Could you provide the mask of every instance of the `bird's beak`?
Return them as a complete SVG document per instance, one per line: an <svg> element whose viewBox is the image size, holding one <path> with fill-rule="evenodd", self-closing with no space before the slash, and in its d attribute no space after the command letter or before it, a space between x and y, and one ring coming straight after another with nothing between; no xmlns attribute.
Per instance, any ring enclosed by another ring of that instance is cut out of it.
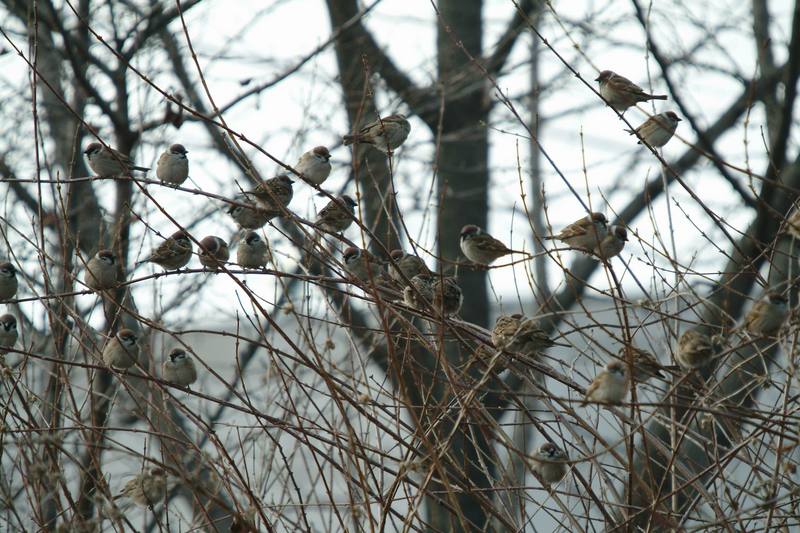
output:
<svg viewBox="0 0 800 533"><path fill-rule="evenodd" d="M596 77L598 78L595 78L595 81L600 81L600 77Z"/></svg>

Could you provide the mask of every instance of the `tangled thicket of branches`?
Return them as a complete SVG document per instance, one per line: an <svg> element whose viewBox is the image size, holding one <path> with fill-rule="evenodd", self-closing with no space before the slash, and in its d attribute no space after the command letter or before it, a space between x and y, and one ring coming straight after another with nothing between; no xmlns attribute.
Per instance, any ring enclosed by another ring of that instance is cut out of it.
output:
<svg viewBox="0 0 800 533"><path fill-rule="evenodd" d="M609 1L597 9L533 0L511 0L501 7L457 0L432 1L425 21L396 19L381 1L326 0L325 21L293 4L184 1L2 0L1 170L0 275L2 370L1 524L8 530L260 531L789 530L798 528L797 289L798 228L791 223L800 183L795 104L800 64L800 2L675 2ZM256 232L270 244L270 261L262 268L244 269L234 261L200 268L207 234L221 236L235 257L245 232L227 213L276 170L294 177L294 199ZM174 142L189 149L190 179L177 187L136 171L96 176L83 153L96 141L147 167ZM629 235L623 253L609 259L554 244L545 237L594 210ZM444 295L383 274L396 248L422 257L434 275L455 279L463 294L461 310L451 315L436 305ZM408 114L412 130L404 146L387 154L366 145L342 148L342 135L395 112ZM608 106L593 80L610 67L652 91L668 93L669 103L643 103L622 115ZM459 232L467 223L490 229L517 252L486 268L469 262L460 251ZM177 231L185 231L194 251L188 266L175 271L137 264ZM668 109L683 119L676 135L662 152L624 131ZM536 347L503 344L492 333L494 314L534 317ZM295 172L294 156L325 143L333 155L333 176L317 186ZM343 233L324 231L315 221L319 208L345 193L357 200L352 225ZM582 401L615 358L624 377L622 403ZM93 291L86 269L100 249L110 250L118 283ZM138 339L135 365L110 365L103 355L126 328ZM164 373L176 348L196 364L198 379L185 387ZM354 276L342 253L352 245L378 258L366 276ZM696 369L681 359L687 331L703 340ZM637 349L653 352L658 376L628 380L642 365ZM435 27L435 59L420 61L418 40ZM777 327L760 327L758 308L777 312ZM7 340L15 322L20 335L12 347ZM20 287L4 297L14 272ZM306 37L327 27L329 38Z"/></svg>

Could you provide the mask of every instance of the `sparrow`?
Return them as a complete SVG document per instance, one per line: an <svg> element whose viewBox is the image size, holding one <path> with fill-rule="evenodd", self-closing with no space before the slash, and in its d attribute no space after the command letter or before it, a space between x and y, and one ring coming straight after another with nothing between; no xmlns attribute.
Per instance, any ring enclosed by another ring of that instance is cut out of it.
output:
<svg viewBox="0 0 800 533"><path fill-rule="evenodd" d="M167 483L166 473L163 469L157 468L152 468L147 472L143 472L133 478L126 483L122 490L114 499L127 498L134 504L140 507L151 508L157 503L164 500L166 495Z"/></svg>
<svg viewBox="0 0 800 533"><path fill-rule="evenodd" d="M182 144L172 144L168 149L161 154L157 162L157 176L162 182L173 185L181 185L188 178L189 166L187 155L188 152Z"/></svg>
<svg viewBox="0 0 800 533"><path fill-rule="evenodd" d="M266 212L270 219L284 214L284 209L288 206L292 199L293 195L293 180L284 174L261 182L256 188L249 192L258 201L260 205Z"/></svg>
<svg viewBox="0 0 800 533"><path fill-rule="evenodd" d="M482 361L485 364L490 364L494 358L494 362L493 369L498 372L502 372L507 368L508 358L503 357L495 358L498 352L497 348L493 346L481 343L479 343L473 351L471 359Z"/></svg>
<svg viewBox="0 0 800 533"><path fill-rule="evenodd" d="M271 256L267 242L256 232L251 230L247 232L239 242L237 250L237 264L244 268L263 268L270 259L271 261Z"/></svg>
<svg viewBox="0 0 800 533"><path fill-rule="evenodd" d="M433 294L433 307L445 316L452 316L459 312L463 302L463 294L461 289L454 278L450 277L443 277L435 280L431 286Z"/></svg>
<svg viewBox="0 0 800 533"><path fill-rule="evenodd" d="M610 227L607 233L600 242L594 248L593 253L602 259L609 259L618 255L624 248L625 244L628 240L627 230L623 226L616 225Z"/></svg>
<svg viewBox="0 0 800 533"><path fill-rule="evenodd" d="M173 270L182 268L188 263L191 257L193 248L192 243L188 235L183 231L177 231L152 251L149 257L135 264L138 265L148 262L154 263L162 267L167 270Z"/></svg>
<svg viewBox="0 0 800 533"><path fill-rule="evenodd" d="M626 369L623 363L619 361L611 361L606 366L604 370L596 376L592 383L588 386L583 404L590 402L595 402L615 404L621 403L627 395L628 390L628 382Z"/></svg>
<svg viewBox="0 0 800 533"><path fill-rule="evenodd" d="M632 82L628 79L609 70L603 70L595 80L599 82L599 92L611 107L621 113L623 113L630 107L640 102L644 102L650 100L666 100L668 95L652 95L644 92L642 88Z"/></svg>
<svg viewBox="0 0 800 533"><path fill-rule="evenodd" d="M557 483L564 478L568 470L568 457L566 453L552 443L547 442L542 444L534 454L530 457L530 461L532 470L543 483L548 486Z"/></svg>
<svg viewBox="0 0 800 533"><path fill-rule="evenodd" d="M382 273L381 262L373 255L369 251L350 246L343 253L343 258L345 269L350 275L362 281L368 281L371 279L379 279Z"/></svg>
<svg viewBox="0 0 800 533"><path fill-rule="evenodd" d="M460 247L465 256L471 261L479 265L486 266L490 264L501 257L514 253L525 253L509 249L505 244L484 231L479 227L475 225L465 225L460 232Z"/></svg>
<svg viewBox="0 0 800 533"><path fill-rule="evenodd" d="M122 329L109 339L103 350L102 357L106 365L122 369L126 369L134 366L138 358L139 348L137 343L138 339L135 333L129 329Z"/></svg>
<svg viewBox="0 0 800 533"><path fill-rule="evenodd" d="M400 114L394 114L387 117L379 119L364 126L357 134L343 136L343 142L345 146L357 143L369 144L381 151L388 154L392 152L402 145L410 133L410 124L404 115Z"/></svg>
<svg viewBox="0 0 800 533"><path fill-rule="evenodd" d="M87 263L84 275L84 282L86 286L95 291L101 291L113 288L118 285L117 276L118 272L116 262L116 257L111 251L103 249L98 251Z"/></svg>
<svg viewBox="0 0 800 533"><path fill-rule="evenodd" d="M765 297L755 302L745 317L744 322L745 329L750 333L756 335L774 335L779 331L789 313L787 298L781 294L770 291Z"/></svg>
<svg viewBox="0 0 800 533"><path fill-rule="evenodd" d="M89 144L84 152L87 158L90 168L100 177L107 177L128 174L133 170L145 172L150 168L135 166L129 157L113 149L104 146L98 142L93 142Z"/></svg>
<svg viewBox="0 0 800 533"><path fill-rule="evenodd" d="M408 286L403 289L403 299L406 305L417 310L423 310L433 302L433 288L434 278L432 274L428 273L420 273L411 278Z"/></svg>
<svg viewBox="0 0 800 533"><path fill-rule="evenodd" d="M634 371L633 376L636 381L645 382L651 378L656 377L664 379L665 375L660 371L665 370L671 371L678 368L674 366L664 366L660 364L655 356L651 353L633 346L628 346L633 355L633 365ZM620 348L617 357L627 369L628 357L627 348L624 346Z"/></svg>
<svg viewBox="0 0 800 533"><path fill-rule="evenodd" d="M304 153L300 157L294 168L300 175L305 180L319 186L327 179L331 171L331 165L329 161L331 157L328 149L324 146L318 146L309 151Z"/></svg>
<svg viewBox="0 0 800 533"><path fill-rule="evenodd" d="M800 239L800 206L796 205L793 209L791 213L787 217L786 222L787 222L785 230L790 236L796 239Z"/></svg>
<svg viewBox="0 0 800 533"><path fill-rule="evenodd" d="M511 334L510 338L505 339L505 349L510 352L533 356L555 345L555 342L551 340L548 334L539 326L539 322L534 318L528 318L520 315L519 324L516 330Z"/></svg>
<svg viewBox="0 0 800 533"><path fill-rule="evenodd" d="M423 260L417 255L406 253L402 250L397 249L391 251L390 256L392 260L387 266L387 270L390 277L405 287L415 275L421 274L432 275L432 273Z"/></svg>
<svg viewBox="0 0 800 533"><path fill-rule="evenodd" d="M327 232L334 233L340 233L345 231L352 223L355 217L355 206L358 204L348 195L344 195L339 198L332 200L318 212L315 226Z"/></svg>
<svg viewBox="0 0 800 533"><path fill-rule="evenodd" d="M227 242L222 238L215 236L206 236L200 242L199 260L203 266L213 270L218 270L224 263L228 261L230 255Z"/></svg>
<svg viewBox="0 0 800 533"><path fill-rule="evenodd" d="M180 386L187 387L194 383L197 379L197 372L195 364L191 357L182 348L174 348L168 355L168 359L163 362L163 377L165 380Z"/></svg>
<svg viewBox="0 0 800 533"><path fill-rule="evenodd" d="M251 199L251 195L247 193L240 193L233 200L239 204L245 204L251 207L244 207L241 205L230 205L227 212L239 226L245 229L258 229L264 226L270 220L275 216L261 208Z"/></svg>
<svg viewBox="0 0 800 533"><path fill-rule="evenodd" d="M654 115L649 118L637 128L634 130L626 130L632 135L637 134L640 138L637 144L642 144L642 139L648 144L653 147L663 147L672 138L681 119L672 110L667 112Z"/></svg>
<svg viewBox="0 0 800 533"><path fill-rule="evenodd" d="M591 214L569 225L558 234L554 236L548 236L544 239L551 240L558 240L571 247L580 250L589 252L593 251L606 236L608 231L607 226L607 219L602 213L596 212L592 212Z"/></svg>
<svg viewBox="0 0 800 533"><path fill-rule="evenodd" d="M513 338L519 327L524 315L517 313L509 315L501 315L497 317L494 327L491 333L491 337L492 343L497 349L509 351L509 346L512 342Z"/></svg>
<svg viewBox="0 0 800 533"><path fill-rule="evenodd" d="M16 268L9 262L0 262L0 301L7 301L14 297L18 289L18 281L16 276L17 272Z"/></svg>
<svg viewBox="0 0 800 533"><path fill-rule="evenodd" d="M714 353L713 345L710 338L696 330L691 329L684 332L680 337L678 343L678 349L675 358L681 367L689 370L699 368L710 363Z"/></svg>
<svg viewBox="0 0 800 533"><path fill-rule="evenodd" d="M5 355L9 350L13 348L18 338L17 321L14 315L8 314L0 316L0 355Z"/></svg>

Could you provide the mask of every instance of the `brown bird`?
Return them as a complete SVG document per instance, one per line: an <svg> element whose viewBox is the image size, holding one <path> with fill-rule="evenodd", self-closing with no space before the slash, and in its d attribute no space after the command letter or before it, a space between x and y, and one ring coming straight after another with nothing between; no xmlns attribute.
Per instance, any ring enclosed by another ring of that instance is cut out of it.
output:
<svg viewBox="0 0 800 533"><path fill-rule="evenodd" d="M328 204L319 211L315 225L324 231L332 233L340 233L345 231L353 222L355 218L355 208L358 204L348 195L344 195L339 198L331 200Z"/></svg>
<svg viewBox="0 0 800 533"><path fill-rule="evenodd" d="M596 402L614 404L619 404L624 400L628 392L628 385L627 372L625 366L619 361L611 361L606 366L604 370L598 374L586 390L584 405L589 402Z"/></svg>
<svg viewBox="0 0 800 533"><path fill-rule="evenodd" d="M18 289L17 271L13 264L6 262L0 262L0 302L9 300L14 297Z"/></svg>
<svg viewBox="0 0 800 533"><path fill-rule="evenodd" d="M681 119L673 111L656 114L649 118L635 130L627 130L631 135L636 134L648 144L653 147L663 147L673 136ZM642 144L642 140L638 140L638 144Z"/></svg>
<svg viewBox="0 0 800 533"><path fill-rule="evenodd" d="M571 247L582 251L591 252L603 241L607 234L607 219L602 213L596 212L592 213L567 226L558 235L545 237L548 240L558 240Z"/></svg>
<svg viewBox="0 0 800 533"><path fill-rule="evenodd" d="M259 207L252 199L252 195L245 193L240 193L235 196L233 200L239 204L243 204L247 206L232 204L227 210L227 212L239 226L245 229L258 229L262 227L276 215Z"/></svg>
<svg viewBox="0 0 800 533"><path fill-rule="evenodd" d="M603 259L609 259L618 255L622 252L628 239L627 231L623 226L616 225L611 227L606 235L594 249L594 254Z"/></svg>
<svg viewBox="0 0 800 533"><path fill-rule="evenodd" d="M115 255L109 250L100 250L87 262L86 269L84 276L84 283L91 289L97 291L101 291L113 288L118 284L117 276L118 274Z"/></svg>
<svg viewBox="0 0 800 533"><path fill-rule="evenodd" d="M780 293L769 291L765 297L755 302L750 310L745 317L744 322L745 329L750 333L756 335L764 335L768 336L776 334L781 328L789 313L787 298Z"/></svg>
<svg viewBox="0 0 800 533"><path fill-rule="evenodd" d="M472 262L482 266L486 266L503 256L515 253L525 253L510 249L504 243L485 232L478 226L469 224L463 227L460 233L460 247L465 256Z"/></svg>
<svg viewBox="0 0 800 533"><path fill-rule="evenodd" d="M166 479L166 472L162 469L158 468L154 468L146 472L143 472L127 482L121 492L113 499L129 498L132 503L140 507L152 507L165 499L167 486Z"/></svg>
<svg viewBox="0 0 800 533"><path fill-rule="evenodd" d="M215 236L206 236L200 242L199 260L203 266L213 270L218 270L222 265L228 261L230 255L227 242L222 238Z"/></svg>
<svg viewBox="0 0 800 533"><path fill-rule="evenodd" d="M714 348L710 338L696 330L691 329L684 332L680 337L678 343L678 349L675 358L681 367L688 370L699 368L710 363L714 354Z"/></svg>
<svg viewBox="0 0 800 533"><path fill-rule="evenodd" d="M432 275L432 273L423 260L416 255L407 253L402 250L396 249L389 254L393 261L387 264L387 269L390 277L402 285L407 285L414 276L421 274Z"/></svg>
<svg viewBox="0 0 800 533"><path fill-rule="evenodd" d="M671 371L679 370L677 366L671 365L666 366L659 363L657 359L651 352L632 346L628 347L624 346L620 348L617 356L627 368L628 358L627 352L629 348L633 355L633 368L634 372L633 376L636 381L645 382L651 378L656 377L664 379L665 375L661 372L662 370Z"/></svg>
<svg viewBox="0 0 800 533"><path fill-rule="evenodd" d="M252 196L256 198L268 215L272 218L283 215L285 210L293 198L293 181L285 174L261 182L256 188L249 192Z"/></svg>
<svg viewBox="0 0 800 533"><path fill-rule="evenodd" d="M134 165L130 158L126 155L116 150L104 146L98 142L93 142L89 144L84 152L89 163L90 168L100 177L108 177L128 174L133 170L145 172L150 169Z"/></svg>
<svg viewBox="0 0 800 533"><path fill-rule="evenodd" d="M668 95L654 95L644 92L642 88L632 82L628 79L609 70L603 70L595 80L599 82L599 92L609 105L620 113L624 113L628 108L640 102L656 99L657 100L666 100Z"/></svg>
<svg viewBox="0 0 800 533"><path fill-rule="evenodd" d="M382 264L377 258L368 251L353 247L349 247L343 251L343 260L346 271L352 276L362 281L379 280L382 274Z"/></svg>
<svg viewBox="0 0 800 533"><path fill-rule="evenodd" d="M173 270L182 268L188 263L191 257L193 248L192 243L187 233L183 231L177 231L151 252L149 257L135 264L138 265L148 262L154 263L162 267L167 270Z"/></svg>
<svg viewBox="0 0 800 533"><path fill-rule="evenodd" d="M369 144L381 151L387 154L394 151L404 143L410 132L410 124L404 115L400 114L394 114L383 118L381 118L364 126L357 134L343 136L343 144L346 146L357 143Z"/></svg>
<svg viewBox="0 0 800 533"><path fill-rule="evenodd" d="M559 482L567 474L568 468L568 457L565 452L550 442L544 442L530 459L531 466L533 471L544 485L549 486Z"/></svg>

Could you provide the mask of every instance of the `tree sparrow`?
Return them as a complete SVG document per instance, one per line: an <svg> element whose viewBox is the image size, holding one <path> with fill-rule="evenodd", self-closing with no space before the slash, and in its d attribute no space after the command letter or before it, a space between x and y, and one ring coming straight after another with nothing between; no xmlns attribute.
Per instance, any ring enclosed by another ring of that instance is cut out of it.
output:
<svg viewBox="0 0 800 533"><path fill-rule="evenodd" d="M15 295L18 289L18 281L16 276L17 272L16 268L9 262L0 262L0 302L12 299Z"/></svg>
<svg viewBox="0 0 800 533"><path fill-rule="evenodd" d="M172 144L169 148L160 155L157 164L157 176L162 182L178 186L185 182L188 177L189 168L189 164L187 156L188 152L182 144Z"/></svg>
<svg viewBox="0 0 800 533"><path fill-rule="evenodd" d="M392 260L387 266L387 270L390 277L402 285L406 285L418 274L432 275L432 273L423 260L419 257L413 254L406 253L402 250L397 249L390 252L390 256Z"/></svg>
<svg viewBox="0 0 800 533"><path fill-rule="evenodd" d="M672 110L667 112L654 115L650 117L635 130L626 130L632 135L637 134L641 138L637 144L642 144L642 139L648 144L653 147L663 147L672 138L681 119Z"/></svg>
<svg viewBox="0 0 800 533"><path fill-rule="evenodd" d="M357 204L349 195L344 195L339 198L332 200L318 212L315 226L327 232L334 233L340 233L345 231L352 223L355 217L355 208Z"/></svg>
<svg viewBox="0 0 800 533"><path fill-rule="evenodd" d="M494 327L491 333L491 339L494 346L499 350L511 351L508 346L512 343L515 334L519 328L521 322L524 317L522 314L516 313L509 315L501 315L497 317Z"/></svg>
<svg viewBox="0 0 800 533"><path fill-rule="evenodd" d="M660 370L677 370L676 366L667 366L661 365L653 354L648 351L643 350L633 346L622 346L619 351L617 357L627 369L628 357L628 349L632 352L633 357L634 379L640 382L645 382L651 378L656 377L664 379L665 375Z"/></svg>
<svg viewBox="0 0 800 533"><path fill-rule="evenodd" d="M293 181L286 175L280 175L262 182L249 193L255 197L270 217L270 219L284 214L284 209L287 208L293 197Z"/></svg>
<svg viewBox="0 0 800 533"><path fill-rule="evenodd" d="M516 330L506 342L506 350L514 353L518 353L530 356L534 356L555 345L548 335L539 325L539 321L534 318L528 318L521 316L519 324Z"/></svg>
<svg viewBox="0 0 800 533"><path fill-rule="evenodd" d="M230 255L227 242L222 238L215 236L206 236L200 242L199 259L202 265L213 270L218 270L224 263L228 261Z"/></svg>
<svg viewBox="0 0 800 533"><path fill-rule="evenodd" d="M154 263L168 270L180 269L188 263L191 257L193 248L192 243L188 235L183 231L177 231L152 251L149 257L135 264L138 265L148 262Z"/></svg>
<svg viewBox="0 0 800 533"><path fill-rule="evenodd" d="M594 249L594 254L601 258L606 260L619 255L624 248L628 238L627 230L623 226L616 225L609 228L607 233L600 242Z"/></svg>
<svg viewBox="0 0 800 533"><path fill-rule="evenodd" d="M192 358L181 348L174 348L168 355L168 359L163 362L163 377L165 380L180 386L187 387L194 383L197 379L197 372L195 364Z"/></svg>
<svg viewBox="0 0 800 533"><path fill-rule="evenodd" d="M460 232L460 247L465 256L471 261L479 265L486 266L503 256L514 253L525 253L509 249L505 244L484 231L479 227L475 225L465 225Z"/></svg>
<svg viewBox="0 0 800 533"><path fill-rule="evenodd" d="M678 349L675 358L681 367L688 370L699 368L710 363L714 353L713 345L710 338L696 330L691 329L684 332L680 337L678 343Z"/></svg>
<svg viewBox="0 0 800 533"><path fill-rule="evenodd" d="M137 343L138 339L135 333L129 329L122 329L109 339L104 348L102 355L103 361L109 366L122 369L126 369L134 366L137 361L139 353L139 348Z"/></svg>
<svg viewBox="0 0 800 533"><path fill-rule="evenodd" d="M435 280L431 287L433 294L433 307L445 316L452 316L459 312L463 302L463 294L461 289L454 278L450 277L443 277Z"/></svg>
<svg viewBox="0 0 800 533"><path fill-rule="evenodd" d="M147 472L143 472L133 478L126 483L122 490L114 499L127 498L133 503L140 507L151 508L159 502L163 501L166 495L167 485L166 473L163 469L157 468L152 468Z"/></svg>
<svg viewBox="0 0 800 533"><path fill-rule="evenodd" d="M417 310L423 310L433 303L433 290L434 276L429 273L421 273L412 277L408 286L403 289L403 299L406 305Z"/></svg>
<svg viewBox="0 0 800 533"><path fill-rule="evenodd" d="M606 236L608 231L607 226L607 219L602 213L594 212L585 217L569 225L558 234L554 236L544 237L548 240L558 240L572 248L589 252L593 251Z"/></svg>
<svg viewBox="0 0 800 533"><path fill-rule="evenodd" d="M362 281L368 281L371 279L378 280L382 273L381 262L373 255L369 251L360 249L355 247L349 247L343 251L343 260L346 271L352 276Z"/></svg>
<svg viewBox="0 0 800 533"><path fill-rule="evenodd" d="M237 261L238 265L244 268L263 268L271 258L267 242L256 232L251 230L246 233L240 241L237 250Z"/></svg>
<svg viewBox="0 0 800 533"><path fill-rule="evenodd" d="M614 404L619 404L624 400L628 392L628 385L627 372L625 366L619 361L611 361L606 366L604 370L598 374L586 390L584 405L589 402L594 402Z"/></svg>
<svg viewBox="0 0 800 533"><path fill-rule="evenodd" d="M14 315L8 314L0 316L0 355L4 355L13 348L18 338L17 321Z"/></svg>
<svg viewBox="0 0 800 533"><path fill-rule="evenodd" d="M756 335L774 335L779 331L789 313L786 297L779 293L769 291L765 297L755 302L745 317L744 322L745 329L750 333Z"/></svg>
<svg viewBox="0 0 800 533"><path fill-rule="evenodd" d="M343 136L343 144L346 146L356 143L370 144L379 150L387 154L394 151L403 144L410 132L410 124L404 115L400 114L394 114L387 117L379 119L364 126L357 134Z"/></svg>
<svg viewBox="0 0 800 533"><path fill-rule="evenodd" d="M331 171L331 165L329 161L331 157L328 149L324 146L318 146L309 151L304 153L300 157L294 168L300 175L305 180L319 186L327 179Z"/></svg>
<svg viewBox="0 0 800 533"><path fill-rule="evenodd" d="M87 263L84 278L85 285L91 289L97 291L101 291L110 289L118 285L117 277L118 273L115 256L111 251L103 249L98 251Z"/></svg>
<svg viewBox="0 0 800 533"><path fill-rule="evenodd" d="M665 95L652 95L644 92L642 88L632 82L628 79L609 70L603 70L595 80L599 82L599 92L611 107L621 113L623 113L630 107L640 102L644 102L650 100L665 100L669 97Z"/></svg>
<svg viewBox="0 0 800 533"><path fill-rule="evenodd" d="M542 444L534 454L530 458L530 462L532 470L541 481L548 486L557 483L564 478L568 470L568 457L566 453L552 443L547 442Z"/></svg>
<svg viewBox="0 0 800 533"><path fill-rule="evenodd" d="M785 231L792 237L800 240L800 206L796 205L795 206L787 217Z"/></svg>
<svg viewBox="0 0 800 533"><path fill-rule="evenodd" d="M104 146L98 142L93 142L89 144L84 152L87 158L90 168L100 177L106 177L122 175L127 175L133 170L147 172L149 168L135 166L129 157L113 149Z"/></svg>
<svg viewBox="0 0 800 533"><path fill-rule="evenodd" d="M251 199L251 195L247 193L240 193L233 199L239 204L245 204L252 207L244 207L241 205L231 205L227 211L238 225L245 229L258 229L262 227L275 216L261 208Z"/></svg>

